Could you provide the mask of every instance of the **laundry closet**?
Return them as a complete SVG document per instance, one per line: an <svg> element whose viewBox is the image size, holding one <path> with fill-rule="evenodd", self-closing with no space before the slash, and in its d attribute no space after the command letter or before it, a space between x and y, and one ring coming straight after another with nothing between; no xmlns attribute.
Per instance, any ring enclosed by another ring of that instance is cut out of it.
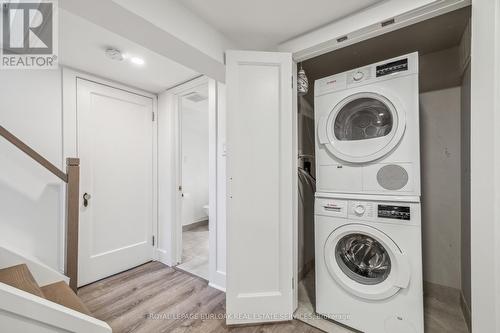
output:
<svg viewBox="0 0 500 333"><path fill-rule="evenodd" d="M352 327L364 331L369 327L377 332L431 332L470 332L470 91L470 7L465 7L298 63L298 248L298 307L294 317L329 332L349 332ZM394 318L380 319L384 312L394 313ZM345 126L341 123L357 122L356 126ZM361 250L365 255L356 258Z"/></svg>

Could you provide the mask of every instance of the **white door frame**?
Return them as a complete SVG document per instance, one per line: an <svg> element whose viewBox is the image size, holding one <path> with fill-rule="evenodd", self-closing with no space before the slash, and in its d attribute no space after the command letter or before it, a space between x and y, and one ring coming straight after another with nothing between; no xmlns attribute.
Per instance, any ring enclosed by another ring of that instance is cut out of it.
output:
<svg viewBox="0 0 500 333"><path fill-rule="evenodd" d="M158 138L158 125L156 120L158 112L158 100L157 95L93 75L80 72L68 67L63 67L62 72L62 85L63 107L62 111L63 125L63 144L62 151L64 160L68 157L79 157L78 145L77 114L77 79L81 79L124 91L152 99L153 105L153 111L155 119L153 123L152 143L153 147L153 197L152 232L155 239L154 249L153 253L152 260L157 260L158 256L157 252L158 246L158 161L158 154L157 150ZM66 232L64 222L60 230L59 255L61 259L59 269L64 272ZM65 198L64 188L61 198L61 216L64 216Z"/></svg>
<svg viewBox="0 0 500 333"><path fill-rule="evenodd" d="M410 1L392 1L368 8L355 14L357 20L350 17L332 23L324 27L282 43L278 47L279 51L291 52L295 62L301 62L368 39L426 20L469 5L471 0L448 0L438 1L434 0ZM298 218L295 218L294 223L294 282L295 286L294 293L294 305L296 309L298 302ZM394 23L386 26L381 26L380 22L384 22L394 19ZM298 200L294 209L297 216L298 210ZM343 38L339 41L339 37L347 37L347 41ZM298 150L298 142L297 140L295 149ZM296 95L293 103L297 103Z"/></svg>
<svg viewBox="0 0 500 333"><path fill-rule="evenodd" d="M326 25L320 28L283 42L277 46L279 51L292 53L295 61L303 61L368 39L383 34L400 29L405 27L469 5L472 0L386 0ZM382 26L382 22L387 23Z"/></svg>
<svg viewBox="0 0 500 333"><path fill-rule="evenodd" d="M175 244L175 263L177 264L181 263L182 255L182 191L181 189L182 183L182 108L181 99L188 94L189 94L196 88L203 85L207 85L208 90L208 78L204 77L200 77L175 88L172 92L174 96L174 117L175 121L174 125L175 141L174 160L177 189L177 194L175 197L175 206L174 232L172 233L173 239L172 244ZM213 212L210 211L213 183L212 185L211 162L209 158L209 215ZM211 114L209 114L209 138L212 132L211 129ZM209 226L212 222L209 216ZM209 108L210 110L210 100L209 102Z"/></svg>
<svg viewBox="0 0 500 333"><path fill-rule="evenodd" d="M399 13L395 23L385 28L380 28L378 24L366 26L356 21L357 26L340 21L313 32L284 43L278 48L282 51L291 51L295 61L303 61L364 40L425 20L468 5L472 3L471 87L471 267L472 313L472 332L500 332L500 293L500 210L500 156L500 135L497 130L500 126L500 41L500 5L498 1L484 0L447 0L442 3ZM390 18L391 13L380 13L380 22ZM339 42L335 39L341 36L350 36L348 42ZM492 125L491 130L483 130L487 123ZM485 95L485 86L491 87ZM295 281L299 275L295 268ZM347 19L353 22L352 18Z"/></svg>
<svg viewBox="0 0 500 333"><path fill-rule="evenodd" d="M500 124L500 7L500 2L496 0L472 0L472 14L471 73L471 250L472 332L500 332L500 151L500 135L498 131Z"/></svg>
<svg viewBox="0 0 500 333"><path fill-rule="evenodd" d="M168 127L173 131L172 144L172 159L171 166L173 179L170 183L172 188L166 190L170 195L170 206L172 211L167 216L171 217L168 221L162 218L162 222L170 232L170 247L164 251L163 261L169 265L174 266L180 263L182 254L182 219L181 215L182 201L181 191L179 189L182 183L181 128L180 99L197 87L206 84L208 88L209 138L209 191L209 281L210 285L221 290L225 290L225 272L220 272L217 268L217 261L219 256L217 243L223 241L217 238L217 229L222 221L218 215L218 202L220 205L221 196L218 190L218 136L218 115L220 111L218 107L218 82L203 75L167 91L165 97L169 102L167 106L167 112L171 112L170 119L173 123ZM163 148L163 143L159 145Z"/></svg>

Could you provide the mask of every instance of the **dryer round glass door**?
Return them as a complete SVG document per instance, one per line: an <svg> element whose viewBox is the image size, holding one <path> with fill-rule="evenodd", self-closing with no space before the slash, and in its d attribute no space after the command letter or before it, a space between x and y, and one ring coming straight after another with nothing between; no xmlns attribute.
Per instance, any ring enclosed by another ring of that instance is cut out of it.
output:
<svg viewBox="0 0 500 333"><path fill-rule="evenodd" d="M375 300L388 298L395 294L401 289L408 286L410 277L408 260L391 238L379 230L369 226L358 224L348 224L337 229L330 234L324 246L324 259L329 273L344 289L358 297Z"/></svg>
<svg viewBox="0 0 500 333"><path fill-rule="evenodd" d="M336 157L344 161L356 163L365 163L378 159L392 150L401 139L405 128L405 113L393 98L389 99L387 96L374 92L361 92L349 96L345 98L335 106L326 118L319 122L320 142Z"/></svg>

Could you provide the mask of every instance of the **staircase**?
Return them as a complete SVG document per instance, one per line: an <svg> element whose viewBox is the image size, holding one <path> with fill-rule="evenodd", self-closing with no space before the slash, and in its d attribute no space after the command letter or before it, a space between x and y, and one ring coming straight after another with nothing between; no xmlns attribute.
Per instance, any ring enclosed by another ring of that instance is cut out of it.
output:
<svg viewBox="0 0 500 333"><path fill-rule="evenodd" d="M86 315L91 316L90 312L77 296L64 281L61 281L41 287L39 286L33 277L26 264L22 264L5 268L0 270L0 283L3 283L45 299L82 313Z"/></svg>
<svg viewBox="0 0 500 333"><path fill-rule="evenodd" d="M78 246L79 216L79 158L66 158L66 172L61 170L6 129L0 125L0 136L12 144L32 159L66 184L66 203L65 272L66 276L46 265L35 257L24 254L17 250L9 249L0 244L0 332L13 333L21 332L26 333L71 332L80 333L112 333L111 328L104 322L96 319L75 293L78 285Z"/></svg>
<svg viewBox="0 0 500 333"><path fill-rule="evenodd" d="M69 279L65 276L45 265L35 258L22 255L17 251L0 246L0 326L2 332L44 333L53 332L112 333L111 329L105 322L95 319L82 301L68 285Z"/></svg>

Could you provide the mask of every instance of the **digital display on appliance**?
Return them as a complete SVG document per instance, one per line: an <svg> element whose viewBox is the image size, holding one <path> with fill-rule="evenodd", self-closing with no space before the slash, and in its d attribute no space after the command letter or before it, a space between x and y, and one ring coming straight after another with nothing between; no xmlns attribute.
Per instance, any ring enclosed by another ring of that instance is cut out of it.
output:
<svg viewBox="0 0 500 333"><path fill-rule="evenodd" d="M408 59L402 59L396 61L377 66L376 69L376 77L380 77L386 75L392 74L392 73L404 71L408 70Z"/></svg>
<svg viewBox="0 0 500 333"><path fill-rule="evenodd" d="M402 220L410 220L410 207L406 206L398 206L382 205L378 205L378 217L381 218L399 219Z"/></svg>

